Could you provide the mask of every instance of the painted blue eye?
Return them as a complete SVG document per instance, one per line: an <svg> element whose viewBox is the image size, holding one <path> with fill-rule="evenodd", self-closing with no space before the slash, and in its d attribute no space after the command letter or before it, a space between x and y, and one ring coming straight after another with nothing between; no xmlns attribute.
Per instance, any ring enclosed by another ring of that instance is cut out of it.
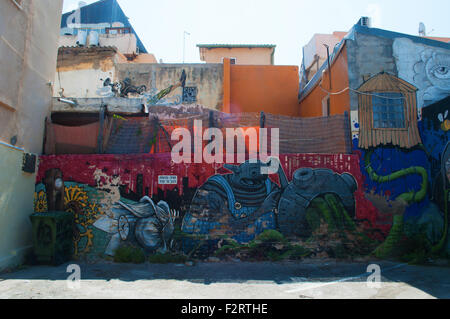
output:
<svg viewBox="0 0 450 319"><path fill-rule="evenodd" d="M435 76L440 79L446 79L450 78L450 68L447 66L435 66L432 71Z"/></svg>

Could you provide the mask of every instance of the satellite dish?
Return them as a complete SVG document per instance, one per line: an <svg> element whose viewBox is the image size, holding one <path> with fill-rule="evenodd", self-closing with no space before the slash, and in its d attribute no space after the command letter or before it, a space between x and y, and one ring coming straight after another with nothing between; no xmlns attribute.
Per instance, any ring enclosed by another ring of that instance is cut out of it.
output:
<svg viewBox="0 0 450 319"><path fill-rule="evenodd" d="M419 35L422 36L426 36L426 28L424 23L422 22L420 22L419 27Z"/></svg>

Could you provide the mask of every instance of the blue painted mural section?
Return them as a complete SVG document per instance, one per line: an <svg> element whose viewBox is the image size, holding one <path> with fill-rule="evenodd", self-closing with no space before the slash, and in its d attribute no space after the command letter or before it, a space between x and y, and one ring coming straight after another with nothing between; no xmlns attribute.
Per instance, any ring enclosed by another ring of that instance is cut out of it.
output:
<svg viewBox="0 0 450 319"><path fill-rule="evenodd" d="M419 217L430 207L430 203L436 199L436 192L439 192L443 185L437 185L438 180L442 174L442 161L443 153L450 138L450 131L448 125L448 117L450 102L450 96L446 99L424 108L422 121L417 122L423 145L419 145L411 149L402 149L398 147L382 146L375 148L370 159L370 165L377 175L382 176L387 176L411 167L422 167L427 171L428 179L427 195L422 201L411 203L406 209L404 216L405 220ZM366 155L369 150L358 149L358 139L353 139L353 149L361 154L360 160L361 170L365 178L365 191L383 197L389 201L394 201L401 195L408 192L417 192L421 189L422 179L421 174L409 174L397 179L380 183L373 180L368 173L367 168Z"/></svg>
<svg viewBox="0 0 450 319"><path fill-rule="evenodd" d="M387 176L411 167L423 167L429 172L430 166L426 152L421 149L407 150L391 147L377 147L374 151L370 161L372 167L379 176ZM371 179L366 169L365 156L367 151L360 150L362 155L360 164L362 168L362 172L365 178L365 188L368 193L372 192L377 195L383 196L390 201L395 201L401 195L408 192L417 192L421 190L422 178L419 174L409 174L403 177L384 183L377 183ZM407 208L404 214L405 219L420 216L429 203L428 195L425 199L417 203L411 203Z"/></svg>

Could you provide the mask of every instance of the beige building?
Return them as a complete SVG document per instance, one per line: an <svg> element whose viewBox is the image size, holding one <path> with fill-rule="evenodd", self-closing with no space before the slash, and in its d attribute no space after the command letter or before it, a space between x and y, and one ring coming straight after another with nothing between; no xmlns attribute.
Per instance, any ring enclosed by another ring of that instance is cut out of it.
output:
<svg viewBox="0 0 450 319"><path fill-rule="evenodd" d="M335 46L344 38L347 32L334 32L331 34L314 34L314 35L307 45L303 47L303 54L304 64L308 81L314 76L317 71L327 59L327 49L325 45L329 46L329 54L331 55L333 51Z"/></svg>
<svg viewBox="0 0 450 319"><path fill-rule="evenodd" d="M31 170L23 168L23 160L27 154L39 155L42 151L45 119L51 107L52 85L55 71L59 29L63 0L53 0L25 1L19 0L0 0L0 150L0 270L18 264L31 246L31 224L29 217L33 212L33 201L37 164L34 157L29 157Z"/></svg>
<svg viewBox="0 0 450 319"><path fill-rule="evenodd" d="M200 60L209 63L222 63L224 58L230 58L232 64L243 65L274 65L275 45L269 45L263 44L259 45L241 44L243 45L221 44L198 44L197 46L200 51Z"/></svg>

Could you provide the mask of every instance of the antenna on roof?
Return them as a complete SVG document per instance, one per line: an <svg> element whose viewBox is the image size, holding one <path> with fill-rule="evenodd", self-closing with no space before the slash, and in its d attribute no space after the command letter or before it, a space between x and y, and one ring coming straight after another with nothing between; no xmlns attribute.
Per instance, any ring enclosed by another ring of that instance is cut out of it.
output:
<svg viewBox="0 0 450 319"><path fill-rule="evenodd" d="M426 36L426 28L424 23L422 22L420 22L419 25L419 36L423 36L422 37Z"/></svg>

